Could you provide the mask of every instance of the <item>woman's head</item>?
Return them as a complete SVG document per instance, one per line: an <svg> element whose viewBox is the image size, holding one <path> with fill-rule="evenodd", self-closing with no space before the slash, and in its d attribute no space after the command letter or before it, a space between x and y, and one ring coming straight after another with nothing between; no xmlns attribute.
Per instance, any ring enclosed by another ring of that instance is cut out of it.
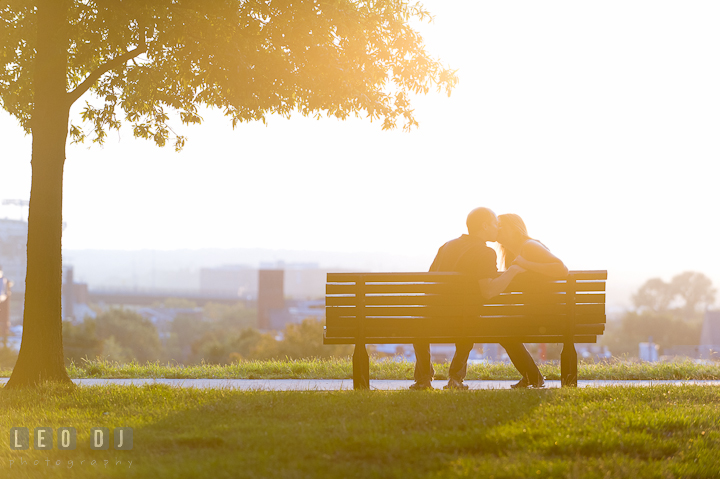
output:
<svg viewBox="0 0 720 479"><path fill-rule="evenodd" d="M502 214L498 216L498 233L497 240L500 245L501 255L504 269L508 268L519 252L519 248L530 238L527 231L525 224L521 217L515 214Z"/></svg>
<svg viewBox="0 0 720 479"><path fill-rule="evenodd" d="M526 225L519 215L515 214L502 214L498 216L498 225L499 229L498 234L498 242L506 245L514 243L518 243L522 244L530 238L527 231Z"/></svg>

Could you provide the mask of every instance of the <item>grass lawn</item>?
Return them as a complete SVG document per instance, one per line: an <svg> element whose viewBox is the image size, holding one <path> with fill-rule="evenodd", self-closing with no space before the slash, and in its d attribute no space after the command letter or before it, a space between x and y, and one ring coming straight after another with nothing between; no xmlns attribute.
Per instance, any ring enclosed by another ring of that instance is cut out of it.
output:
<svg viewBox="0 0 720 479"><path fill-rule="evenodd" d="M348 358L340 359L243 361L224 366L210 364L183 366L178 364L138 363L120 364L109 361L94 360L73 364L67 369L72 378L161 378L286 379L348 379L352 377L352 361ZM578 379L593 380L611 379L620 380L647 379L661 380L666 379L720 379L720 363L696 364L689 361L670 363L641 363L616 360L604 363L579 363ZM371 379L412 379L414 363L406 361L396 362L371 359L370 368ZM492 380L519 379L520 375L511 364L494 363L469 366L467 379L481 379ZM547 379L560 379L560 367L556 362L541 365L540 369ZM447 379L448 363L435 364L436 379ZM12 370L2 370L0 377L9 377Z"/></svg>
<svg viewBox="0 0 720 479"><path fill-rule="evenodd" d="M0 390L2 445L0 456L0 477L43 477L260 478L353 477L364 478L559 477L598 478L683 477L720 477L720 388L697 386L528 390L352 392L255 392L184 389L163 386L127 387L83 387L68 391L47 386L33 391ZM10 451L9 430L15 426L34 427L74 427L77 431L77 450ZM132 451L93 451L89 448L91 427L133 427L135 444Z"/></svg>

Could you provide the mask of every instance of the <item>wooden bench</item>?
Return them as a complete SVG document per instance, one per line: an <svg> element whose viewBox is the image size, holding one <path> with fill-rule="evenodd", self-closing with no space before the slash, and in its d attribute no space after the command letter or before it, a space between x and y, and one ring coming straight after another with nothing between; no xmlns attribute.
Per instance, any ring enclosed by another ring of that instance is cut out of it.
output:
<svg viewBox="0 0 720 479"><path fill-rule="evenodd" d="M411 344L419 341L434 343L453 343L470 340L475 343L495 343L508 340L526 343L564 343L561 359L561 385L577 386L577 356L574 343L594 343L605 329L605 285L608 271L571 271L564 280L551 280L533 273L519 274L504 293L489 300L483 300L476 281L457 273L328 273L326 289L326 320L324 344L355 344L353 359L353 383L355 389L369 389L369 361L366 344Z"/></svg>

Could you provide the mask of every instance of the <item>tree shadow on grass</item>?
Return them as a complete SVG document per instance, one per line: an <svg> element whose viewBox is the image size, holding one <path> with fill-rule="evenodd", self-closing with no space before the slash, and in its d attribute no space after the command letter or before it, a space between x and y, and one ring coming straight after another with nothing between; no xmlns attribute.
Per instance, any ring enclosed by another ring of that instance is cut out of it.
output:
<svg viewBox="0 0 720 479"><path fill-rule="evenodd" d="M493 429L532 413L548 396L549 391L527 391L417 392L411 391L375 392L355 392L351 391L267 392L216 391L213 400L195 404L186 404L178 411L134 431L135 442L133 470L121 472L126 477L170 476L175 477L258 477L267 478L322 477L422 477L443 472L460 456L480 452L499 456L507 447L488 436ZM197 395L210 393L198 391Z"/></svg>

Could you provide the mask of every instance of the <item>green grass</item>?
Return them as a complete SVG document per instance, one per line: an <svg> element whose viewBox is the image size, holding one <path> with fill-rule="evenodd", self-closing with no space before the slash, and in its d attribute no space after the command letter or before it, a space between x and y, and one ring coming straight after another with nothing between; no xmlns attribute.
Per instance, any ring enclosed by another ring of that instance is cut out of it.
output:
<svg viewBox="0 0 720 479"><path fill-rule="evenodd" d="M720 387L688 386L635 388L623 387L514 391L508 390L397 392L253 392L172 388L164 386L83 387L68 391L47 386L28 391L0 390L2 443L6 443L10 427L75 427L79 433L76 451L11 451L7 445L0 446L0 476L16 478L34 477L271 478L476 478L554 477L558 478L720 477ZM93 451L89 449L90 427L133 427L135 448L131 451Z"/></svg>
<svg viewBox="0 0 720 479"><path fill-rule="evenodd" d="M255 379L347 379L352 377L352 363L349 358L322 360L244 361L225 366L207 364L184 366L176 364L146 363L141 365L137 363L119 364L114 362L94 360L71 365L67 370L72 378L171 378L186 379L190 378ZM614 361L605 363L580 363L578 373L580 380L630 380L651 379L655 380L684 379L720 379L720 363L706 364L695 364L689 361L670 363L644 363L621 361ZM414 363L405 361L401 362L371 360L371 379L412 379ZM519 379L519 374L511 364L494 363L485 365L470 365L467 379L501 380L510 379ZM560 379L560 366L556 363L546 363L539 368L548 379ZM436 379L447 379L448 363L435 364ZM9 377L11 370L0 371L0 377Z"/></svg>

